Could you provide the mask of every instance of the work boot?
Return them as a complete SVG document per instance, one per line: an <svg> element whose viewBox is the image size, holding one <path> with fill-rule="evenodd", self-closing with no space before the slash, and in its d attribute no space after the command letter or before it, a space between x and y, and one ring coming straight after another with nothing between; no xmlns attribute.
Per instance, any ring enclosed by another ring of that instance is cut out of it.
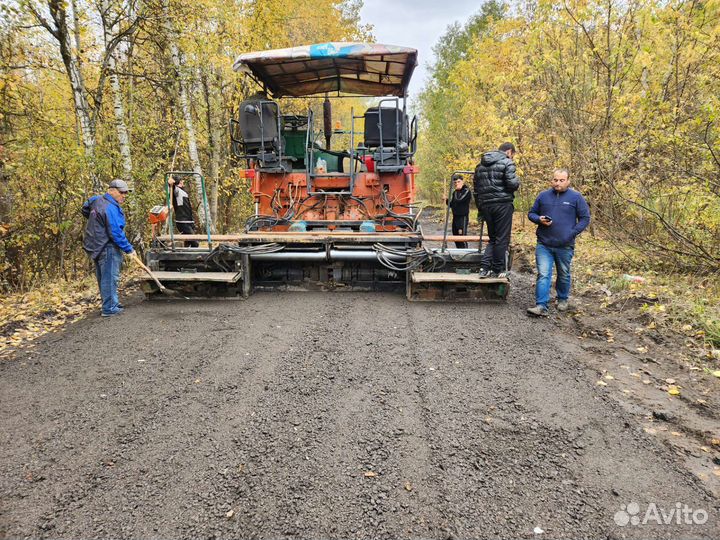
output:
<svg viewBox="0 0 720 540"><path fill-rule="evenodd" d="M490 277L491 271L487 269L481 268L479 272L479 277L481 278L485 278Z"/></svg>
<svg viewBox="0 0 720 540"><path fill-rule="evenodd" d="M557 305L557 310L561 312L564 312L568 310L570 306L568 300L558 300Z"/></svg>
<svg viewBox="0 0 720 540"><path fill-rule="evenodd" d="M527 309L527 313L534 316L539 317L547 317L548 315L548 309L545 307L541 305L537 305L535 306Z"/></svg>

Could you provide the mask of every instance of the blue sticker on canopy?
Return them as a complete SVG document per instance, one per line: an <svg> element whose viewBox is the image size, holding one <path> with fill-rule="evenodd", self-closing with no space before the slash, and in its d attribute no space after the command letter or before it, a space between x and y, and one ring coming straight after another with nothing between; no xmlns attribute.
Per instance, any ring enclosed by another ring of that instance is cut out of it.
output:
<svg viewBox="0 0 720 540"><path fill-rule="evenodd" d="M322 44L310 45L310 58L323 57L345 57L362 48L362 46L354 45L350 45L341 47L337 47L335 43L326 43Z"/></svg>

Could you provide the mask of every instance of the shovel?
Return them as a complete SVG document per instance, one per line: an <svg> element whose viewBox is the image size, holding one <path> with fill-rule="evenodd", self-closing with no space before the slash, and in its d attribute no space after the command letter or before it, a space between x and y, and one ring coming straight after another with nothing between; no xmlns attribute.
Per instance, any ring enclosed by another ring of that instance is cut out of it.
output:
<svg viewBox="0 0 720 540"><path fill-rule="evenodd" d="M157 278L153 273L141 260L134 251L129 257L140 266L151 278L155 282L159 289L162 294L168 296L172 297L176 297L181 296L176 291L170 290L165 287Z"/></svg>

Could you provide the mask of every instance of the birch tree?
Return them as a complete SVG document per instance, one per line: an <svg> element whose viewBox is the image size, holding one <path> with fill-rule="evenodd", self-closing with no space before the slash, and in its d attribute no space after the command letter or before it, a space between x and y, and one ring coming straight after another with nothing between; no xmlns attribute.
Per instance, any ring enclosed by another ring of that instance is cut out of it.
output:
<svg viewBox="0 0 720 540"><path fill-rule="evenodd" d="M133 172L130 137L125 119L125 110L120 80L117 69L118 65L118 58L121 54L122 40L115 49L108 54L108 77L112 93L113 112L115 121L115 126L122 166L122 178L132 185ZM133 21L137 20L137 10L132 0L126 4L114 4L109 0L101 0L99 7L103 30L103 39L106 51L117 33L120 21L125 20ZM132 37L132 32L126 32L125 39ZM135 24L130 24L131 29L137 28Z"/></svg>
<svg viewBox="0 0 720 540"><path fill-rule="evenodd" d="M40 26L44 28L57 42L65 70L72 89L75 113L80 137L90 169L94 191L101 191L103 186L97 170L96 157L96 123L99 111L101 110L105 83L111 58L118 44L135 29L136 21L119 31L107 42L98 71L98 80L94 95L90 94L83 75L81 54L82 48L80 23L77 2L71 2L73 23L72 30L69 25L66 4L63 0L47 0L42 10L35 1L29 0L25 5ZM45 7L47 13L42 13Z"/></svg>
<svg viewBox="0 0 720 540"><path fill-rule="evenodd" d="M170 51L171 59L177 82L178 90L178 99L183 120L185 125L189 157L193 172L203 177L203 171L199 157L196 133L190 105L188 81L185 76L184 59L178 43L178 36L172 19L168 0L162 0L163 24ZM197 177L193 181L198 199L203 207L198 213L199 222L201 226L213 226L209 216L205 215L204 199L201 183Z"/></svg>

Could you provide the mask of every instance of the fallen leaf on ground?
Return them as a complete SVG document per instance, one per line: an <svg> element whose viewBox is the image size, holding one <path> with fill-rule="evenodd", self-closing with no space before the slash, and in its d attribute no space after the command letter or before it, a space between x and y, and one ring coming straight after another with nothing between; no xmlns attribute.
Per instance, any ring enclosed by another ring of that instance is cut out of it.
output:
<svg viewBox="0 0 720 540"><path fill-rule="evenodd" d="M234 515L234 510L231 509L231 510L226 513L226 518L231 519Z"/></svg>
<svg viewBox="0 0 720 540"><path fill-rule="evenodd" d="M675 386L670 386L667 391L668 391L669 394L675 396L680 395L680 391L679 387Z"/></svg>
<svg viewBox="0 0 720 540"><path fill-rule="evenodd" d="M364 474L365 477L376 477L377 475L377 473L373 471L366 471Z"/></svg>
<svg viewBox="0 0 720 540"><path fill-rule="evenodd" d="M598 380L596 384L600 386L607 386L607 383L601 380Z"/></svg>

